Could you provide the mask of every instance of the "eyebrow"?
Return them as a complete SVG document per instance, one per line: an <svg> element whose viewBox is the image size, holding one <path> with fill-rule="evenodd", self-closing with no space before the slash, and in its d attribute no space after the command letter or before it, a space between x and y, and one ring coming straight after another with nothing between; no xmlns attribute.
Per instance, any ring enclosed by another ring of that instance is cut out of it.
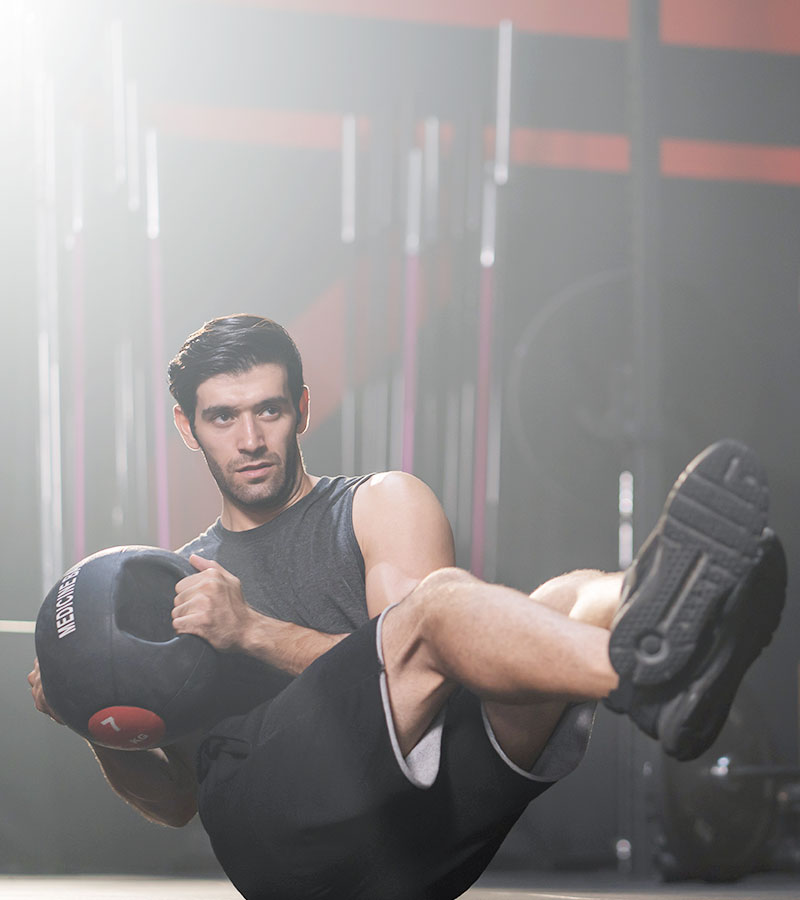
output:
<svg viewBox="0 0 800 900"><path fill-rule="evenodd" d="M200 414L203 420L209 421L222 414L230 415L236 412L240 408L232 405L221 404L207 407L202 410ZM270 406L287 406L289 402L288 398L280 395L263 399L252 405L252 409L264 408Z"/></svg>

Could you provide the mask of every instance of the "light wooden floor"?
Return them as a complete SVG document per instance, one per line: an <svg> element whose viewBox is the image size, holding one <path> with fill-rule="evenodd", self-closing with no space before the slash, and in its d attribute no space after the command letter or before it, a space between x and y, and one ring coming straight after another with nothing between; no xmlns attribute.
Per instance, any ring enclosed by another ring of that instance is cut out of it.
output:
<svg viewBox="0 0 800 900"><path fill-rule="evenodd" d="M677 900L798 900L800 896L800 876L754 876L732 885L711 885L700 883L665 884L636 882L603 875L551 875L547 873L536 873L505 887L494 883L474 887L464 895L464 900ZM0 876L0 899L5 900L241 900L240 895L226 881L174 878L108 877L92 876L54 877Z"/></svg>

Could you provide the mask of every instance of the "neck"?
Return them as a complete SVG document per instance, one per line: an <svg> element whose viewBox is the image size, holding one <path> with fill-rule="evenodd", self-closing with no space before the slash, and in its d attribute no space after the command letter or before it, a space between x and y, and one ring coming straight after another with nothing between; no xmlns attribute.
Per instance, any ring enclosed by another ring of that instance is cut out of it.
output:
<svg viewBox="0 0 800 900"><path fill-rule="evenodd" d="M279 506L271 507L249 507L238 504L233 500L227 497L223 497L222 509L220 519L222 526L230 531L246 531L257 527L273 520L308 494L318 482L319 478L308 473L300 466L294 487L286 501Z"/></svg>

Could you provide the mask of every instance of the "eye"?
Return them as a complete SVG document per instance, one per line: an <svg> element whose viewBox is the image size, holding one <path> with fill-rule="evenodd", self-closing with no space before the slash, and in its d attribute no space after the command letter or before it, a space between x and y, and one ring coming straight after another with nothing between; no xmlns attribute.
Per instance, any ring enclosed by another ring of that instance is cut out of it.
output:
<svg viewBox="0 0 800 900"><path fill-rule="evenodd" d="M281 408L276 405L271 404L262 408L259 415L269 418L273 418L278 416L281 412Z"/></svg>

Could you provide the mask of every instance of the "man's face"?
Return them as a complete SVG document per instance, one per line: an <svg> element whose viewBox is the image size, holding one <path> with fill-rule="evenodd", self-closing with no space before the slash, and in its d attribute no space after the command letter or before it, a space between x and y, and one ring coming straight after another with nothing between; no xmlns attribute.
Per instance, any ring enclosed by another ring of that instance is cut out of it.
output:
<svg viewBox="0 0 800 900"><path fill-rule="evenodd" d="M212 377L199 385L193 432L184 414L176 408L176 423L189 447L202 450L210 470L223 496L224 508L231 506L249 516L278 511L289 501L296 489L302 472L297 436L307 425L308 399L305 388L300 403L300 417L292 402L285 367L278 364L262 364L240 374L228 374Z"/></svg>

